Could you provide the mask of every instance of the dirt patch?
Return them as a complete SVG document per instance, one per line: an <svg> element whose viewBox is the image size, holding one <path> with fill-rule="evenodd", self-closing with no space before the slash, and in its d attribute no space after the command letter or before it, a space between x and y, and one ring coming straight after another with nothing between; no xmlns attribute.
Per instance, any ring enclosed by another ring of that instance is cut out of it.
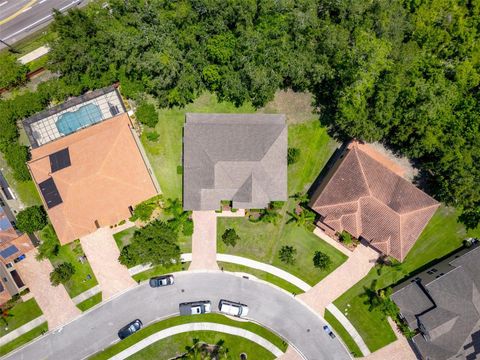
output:
<svg viewBox="0 0 480 360"><path fill-rule="evenodd" d="M313 97L311 93L297 92L290 89L286 90L280 90L276 92L274 99L263 108L259 109L259 112L264 113L282 113L287 115L287 124L293 124L305 122L314 119L318 118L318 114L315 108L312 106L313 102Z"/></svg>

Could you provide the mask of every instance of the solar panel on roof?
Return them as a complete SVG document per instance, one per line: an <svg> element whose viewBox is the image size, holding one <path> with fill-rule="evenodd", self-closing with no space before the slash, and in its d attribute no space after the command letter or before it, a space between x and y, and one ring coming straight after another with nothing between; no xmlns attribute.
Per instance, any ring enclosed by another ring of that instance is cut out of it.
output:
<svg viewBox="0 0 480 360"><path fill-rule="evenodd" d="M49 156L51 168L52 173L62 169L70 166L71 164L68 147L59 151L54 153Z"/></svg>
<svg viewBox="0 0 480 360"><path fill-rule="evenodd" d="M59 193L53 178L49 178L41 183L39 185L41 191L44 199L49 209L62 203L63 201Z"/></svg>
<svg viewBox="0 0 480 360"><path fill-rule="evenodd" d="M17 247L14 245L12 245L7 248L1 251L0 252L0 256L1 256L5 259L9 257L19 251Z"/></svg>
<svg viewBox="0 0 480 360"><path fill-rule="evenodd" d="M2 230L4 231L9 229L13 227L12 226L9 220L6 216L0 218L0 230Z"/></svg>

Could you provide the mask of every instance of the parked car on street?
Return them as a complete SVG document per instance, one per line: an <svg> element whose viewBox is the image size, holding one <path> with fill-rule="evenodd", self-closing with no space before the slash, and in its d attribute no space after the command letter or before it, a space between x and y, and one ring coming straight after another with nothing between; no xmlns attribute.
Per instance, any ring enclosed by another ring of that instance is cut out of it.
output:
<svg viewBox="0 0 480 360"><path fill-rule="evenodd" d="M143 323L138 319L136 319L122 328L118 331L118 337L122 340L138 331L143 327Z"/></svg>
<svg viewBox="0 0 480 360"><path fill-rule="evenodd" d="M336 337L332 330L328 327L330 326L324 325L326 326L323 326L324 331L329 335L332 339Z"/></svg>
<svg viewBox="0 0 480 360"><path fill-rule="evenodd" d="M233 316L242 317L246 316L248 313L248 306L240 303L222 299L219 303L218 308L219 306L219 311L225 314Z"/></svg>
<svg viewBox="0 0 480 360"><path fill-rule="evenodd" d="M179 304L180 315L192 315L210 313L211 311L211 303L212 302L204 300L206 301L202 301L188 302Z"/></svg>
<svg viewBox="0 0 480 360"><path fill-rule="evenodd" d="M153 288L166 286L175 284L174 283L174 276L170 274L169 275L165 275L152 278L149 281L149 286Z"/></svg>

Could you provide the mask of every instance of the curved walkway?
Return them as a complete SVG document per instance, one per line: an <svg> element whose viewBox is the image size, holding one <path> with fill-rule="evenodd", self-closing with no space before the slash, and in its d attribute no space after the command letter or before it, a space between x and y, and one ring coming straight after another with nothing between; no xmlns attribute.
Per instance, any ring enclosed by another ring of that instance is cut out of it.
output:
<svg viewBox="0 0 480 360"><path fill-rule="evenodd" d="M296 286L304 291L309 291L312 287L308 284L302 280L295 276L283 270L268 264L267 264L250 259L238 256L226 254L217 254L216 259L218 261L232 263L249 267L267 272L280 278Z"/></svg>
<svg viewBox="0 0 480 360"><path fill-rule="evenodd" d="M109 359L112 360L122 360L131 356L139 351L160 340L182 333L194 331L214 331L242 337L252 341L268 350L277 357L283 355L283 352L277 347L270 342L256 334L247 330L231 326L220 324L205 322L200 323L192 323L179 325L166 329L160 331L138 342Z"/></svg>

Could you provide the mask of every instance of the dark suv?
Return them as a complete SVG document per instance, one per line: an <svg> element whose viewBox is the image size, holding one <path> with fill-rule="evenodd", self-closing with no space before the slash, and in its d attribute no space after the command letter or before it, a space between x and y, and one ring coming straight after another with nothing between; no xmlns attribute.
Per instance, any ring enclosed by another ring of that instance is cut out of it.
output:
<svg viewBox="0 0 480 360"><path fill-rule="evenodd" d="M160 276L152 278L149 281L149 286L153 288L166 286L175 284L174 283L174 279L173 275L163 275L165 276Z"/></svg>
<svg viewBox="0 0 480 360"><path fill-rule="evenodd" d="M136 319L122 328L118 331L118 337L122 340L138 331L142 328L143 324L140 319Z"/></svg>

